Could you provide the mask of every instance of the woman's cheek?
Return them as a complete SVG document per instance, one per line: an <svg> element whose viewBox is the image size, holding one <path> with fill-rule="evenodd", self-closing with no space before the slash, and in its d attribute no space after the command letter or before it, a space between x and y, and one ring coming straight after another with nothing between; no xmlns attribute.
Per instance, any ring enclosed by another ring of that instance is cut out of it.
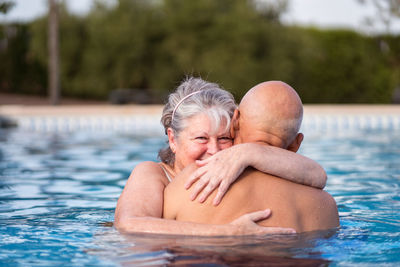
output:
<svg viewBox="0 0 400 267"><path fill-rule="evenodd" d="M201 145L197 143L192 143L185 152L186 158L189 159L191 160L189 161L194 161L198 159L201 156L202 152L202 145Z"/></svg>
<svg viewBox="0 0 400 267"><path fill-rule="evenodd" d="M228 141L230 142L227 142L221 145L221 148L222 150L230 147L233 145L233 141Z"/></svg>

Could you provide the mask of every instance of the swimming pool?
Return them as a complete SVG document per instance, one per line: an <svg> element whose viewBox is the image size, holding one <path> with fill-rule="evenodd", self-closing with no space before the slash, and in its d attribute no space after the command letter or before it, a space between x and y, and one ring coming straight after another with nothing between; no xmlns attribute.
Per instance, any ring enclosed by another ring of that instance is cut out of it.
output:
<svg viewBox="0 0 400 267"><path fill-rule="evenodd" d="M343 130L338 131L334 129L320 130L309 129L300 152L320 162L327 171L329 177L326 190L333 195L338 204L341 226L340 230L281 237L235 238L205 238L147 235L121 235L110 225L117 199L132 168L139 162L145 160L155 160L158 149L164 145L165 140L159 135L144 136L111 131L31 132L21 129L0 130L0 266L44 266L55 265L78 266L110 266L129 265L136 266L208 264L212 266L250 266L273 265L320 266L377 265L394 266L400 264L400 131L375 129Z"/></svg>

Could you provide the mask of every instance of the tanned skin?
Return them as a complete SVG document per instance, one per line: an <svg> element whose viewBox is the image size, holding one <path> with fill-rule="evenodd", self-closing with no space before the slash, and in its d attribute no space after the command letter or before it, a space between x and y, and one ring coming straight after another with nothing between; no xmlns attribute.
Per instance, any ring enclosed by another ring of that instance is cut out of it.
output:
<svg viewBox="0 0 400 267"><path fill-rule="evenodd" d="M268 208L272 210L272 214L268 219L256 222L260 225L268 226L293 228L298 232L329 229L339 227L339 218L335 200L325 191L315 188L295 183L263 173L248 167L227 192L219 205L213 205L212 200L215 196L216 191L203 203L190 200L191 190L185 190L184 185L187 178L197 167L193 164L182 171L166 188L164 192L164 202L163 217L180 221L213 224L224 224L244 214ZM250 143L256 143L283 148L295 153L299 148L304 136L298 132L303 112L301 100L293 88L283 82L272 81L262 83L249 90L242 100L233 118L231 128L235 144ZM290 161L287 166L290 168Z"/></svg>

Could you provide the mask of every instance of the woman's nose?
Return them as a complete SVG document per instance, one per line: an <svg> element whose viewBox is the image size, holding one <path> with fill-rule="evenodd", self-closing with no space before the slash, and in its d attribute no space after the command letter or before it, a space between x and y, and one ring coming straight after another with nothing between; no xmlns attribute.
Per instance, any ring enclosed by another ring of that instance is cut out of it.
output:
<svg viewBox="0 0 400 267"><path fill-rule="evenodd" d="M207 152L212 155L213 155L222 149L220 149L220 148L217 140L210 139L208 143L208 145Z"/></svg>

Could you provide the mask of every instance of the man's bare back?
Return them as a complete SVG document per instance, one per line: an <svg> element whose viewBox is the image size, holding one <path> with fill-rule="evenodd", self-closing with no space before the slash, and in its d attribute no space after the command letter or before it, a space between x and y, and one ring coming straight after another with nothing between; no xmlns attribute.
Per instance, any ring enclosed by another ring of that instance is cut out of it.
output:
<svg viewBox="0 0 400 267"><path fill-rule="evenodd" d="M164 218L191 222L215 224L221 224L228 223L244 214L268 208L272 209L272 215L268 219L258 222L261 226L270 226L294 228L298 232L328 229L337 227L339 223L336 204L333 198L329 194L322 190L294 183L248 168L232 186L225 195L221 203L217 206L212 206L212 200L216 192L208 198L205 203L200 203L196 201L190 201L190 191L185 190L183 186L187 177L195 168L195 166L190 166L174 179L167 187L164 194Z"/></svg>

